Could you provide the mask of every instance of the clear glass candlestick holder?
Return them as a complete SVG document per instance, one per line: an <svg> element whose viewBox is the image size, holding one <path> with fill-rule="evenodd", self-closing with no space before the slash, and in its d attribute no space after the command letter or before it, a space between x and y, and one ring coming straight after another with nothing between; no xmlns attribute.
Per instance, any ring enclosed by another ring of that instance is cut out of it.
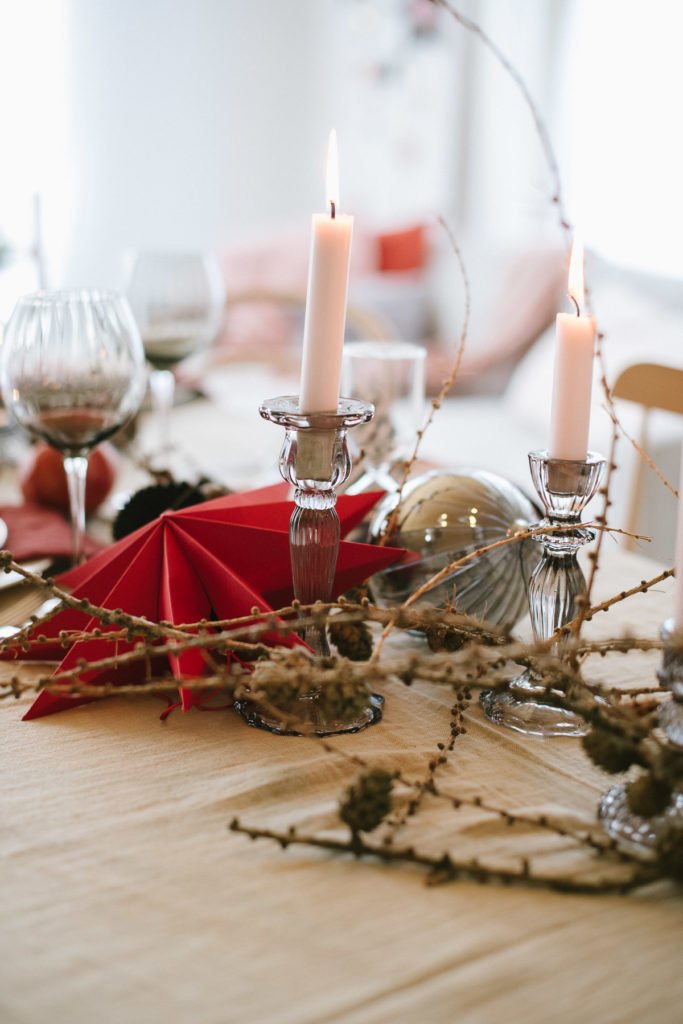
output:
<svg viewBox="0 0 683 1024"><path fill-rule="evenodd" d="M283 427L285 435L279 458L280 473L285 480L294 486L294 508L290 522L289 537L294 595L304 605L331 600L340 540L340 522L335 508L337 497L336 490L349 476L351 465L346 433L352 427L369 422L375 412L372 404L341 398L335 412L301 413L297 396L285 396L263 402L259 410L262 417ZM280 716L249 701L238 702L237 708L250 724L276 733L299 735L330 735L360 730L380 719L383 697L371 693L367 699L343 701L331 713L330 702L320 690L311 690L279 705ZM300 628L299 635L317 656L326 657L330 652L325 629L308 623Z"/></svg>
<svg viewBox="0 0 683 1024"><path fill-rule="evenodd" d="M629 807L628 782L610 787L599 803L598 815L607 834L625 851L645 860L654 857L660 837L672 824L683 828L683 792L674 790L667 805L658 814L648 817L637 814ZM661 666L657 673L660 684L671 692L671 700L661 704L658 716L658 723L673 750L683 754L683 634L675 632L673 620L668 620L662 625L661 636L665 642L676 641L675 645L667 647L663 652Z"/></svg>
<svg viewBox="0 0 683 1024"><path fill-rule="evenodd" d="M531 478L545 510L545 517L538 526L548 528L548 532L536 535L534 539L542 544L542 555L529 581L528 598L533 637L536 642L547 642L578 613L578 598L586 592L585 578L577 559L579 549L594 539L594 532L581 524L581 513L597 491L606 461L599 455L590 451L585 461L552 460L546 450L529 452ZM508 690L483 690L479 701L488 718L495 723L530 735L547 736L580 736L586 732L585 722L573 712L549 701L551 691L530 668L509 682ZM562 656L562 639L552 646L552 653Z"/></svg>

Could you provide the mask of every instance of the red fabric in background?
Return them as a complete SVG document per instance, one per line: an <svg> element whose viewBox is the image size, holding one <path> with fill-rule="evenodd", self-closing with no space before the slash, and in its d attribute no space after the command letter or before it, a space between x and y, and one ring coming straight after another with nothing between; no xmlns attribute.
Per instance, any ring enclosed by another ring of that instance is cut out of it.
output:
<svg viewBox="0 0 683 1024"><path fill-rule="evenodd" d="M378 269L382 272L396 272L421 270L425 268L428 258L427 230L425 225L418 225L398 231L377 235L378 257Z"/></svg>

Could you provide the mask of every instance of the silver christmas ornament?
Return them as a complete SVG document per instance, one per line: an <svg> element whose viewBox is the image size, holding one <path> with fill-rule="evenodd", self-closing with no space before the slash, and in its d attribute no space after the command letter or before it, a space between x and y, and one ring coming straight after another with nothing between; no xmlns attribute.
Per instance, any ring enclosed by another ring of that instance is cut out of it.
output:
<svg viewBox="0 0 683 1024"><path fill-rule="evenodd" d="M451 471L436 470L418 476L408 482L402 494L396 527L388 543L418 553L418 559L395 566L375 575L371 581L372 594L377 603L385 607L402 603L427 580L451 563L472 552L536 523L541 514L518 487L500 476L483 470L465 468ZM528 539L495 549L470 560L455 570L421 598L417 605L452 608L504 629L510 629L528 610L526 591L529 578L538 560L538 546ZM379 504L370 527L370 542L379 542L396 503L396 494L389 494Z"/></svg>

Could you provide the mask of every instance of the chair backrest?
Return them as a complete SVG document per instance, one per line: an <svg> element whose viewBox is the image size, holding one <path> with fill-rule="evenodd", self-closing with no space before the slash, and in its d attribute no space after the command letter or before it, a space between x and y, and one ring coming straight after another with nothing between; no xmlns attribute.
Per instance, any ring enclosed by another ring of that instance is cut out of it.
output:
<svg viewBox="0 0 683 1024"><path fill-rule="evenodd" d="M613 397L639 404L643 408L637 444L646 453L649 446L648 437L648 422L652 409L683 414L683 370L656 364L642 363L632 365L625 369L618 378L612 390ZM638 532L640 513L643 495L646 464L644 459L638 458L632 480L626 513L626 529L632 533ZM635 545L635 540L625 537L625 547L631 550Z"/></svg>
<svg viewBox="0 0 683 1024"><path fill-rule="evenodd" d="M656 364L642 363L632 365L625 369L616 381L612 391L614 397L638 403L648 409L658 409L683 414L683 370Z"/></svg>

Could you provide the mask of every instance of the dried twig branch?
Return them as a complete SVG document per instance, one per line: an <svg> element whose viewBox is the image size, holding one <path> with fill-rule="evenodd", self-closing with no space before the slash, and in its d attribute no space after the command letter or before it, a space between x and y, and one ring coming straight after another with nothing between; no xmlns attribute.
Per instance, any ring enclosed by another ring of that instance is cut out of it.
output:
<svg viewBox="0 0 683 1024"><path fill-rule="evenodd" d="M441 405L454 386L463 360L468 333L471 308L471 298L469 280L461 250L451 229L443 217L438 217L439 222L446 233L456 258L464 288L464 308L462 325L453 365L447 377L443 380L440 390L431 403L429 412L423 425L418 429L412 453L405 462L401 479L395 497L395 504L387 520L379 544L383 546L390 540L396 530L400 505L404 489L416 462L423 439Z"/></svg>
<svg viewBox="0 0 683 1024"><path fill-rule="evenodd" d="M285 832L246 826L235 817L230 824L231 831L245 835L253 840L266 839L276 843L283 849L296 845L301 845L353 856L357 858L374 858L386 863L412 864L427 869L433 881L470 880L482 883L493 881L505 885L522 885L526 887L551 889L566 893L626 893L657 878L657 872L652 866L632 863L630 877L617 880L607 877L579 880L570 877L546 876L531 873L528 861L523 860L517 869L489 864L479 858L461 859L447 852L436 856L418 851L412 846L400 848L391 845L373 844L357 833L347 840L300 833L294 827Z"/></svg>
<svg viewBox="0 0 683 1024"><path fill-rule="evenodd" d="M606 410L616 428L626 439L631 445L639 457L644 460L646 464L675 498L679 497L679 490L673 486L659 467L645 450L626 429L621 421L616 417L614 404L610 407L606 407Z"/></svg>
<svg viewBox="0 0 683 1024"><path fill-rule="evenodd" d="M588 608L584 616L584 621L590 621L595 614L603 611L607 611L615 605L639 593L645 593L653 587L674 575L674 568L665 570L648 580L643 580L638 584ZM558 637L574 631L575 618L556 631Z"/></svg>

